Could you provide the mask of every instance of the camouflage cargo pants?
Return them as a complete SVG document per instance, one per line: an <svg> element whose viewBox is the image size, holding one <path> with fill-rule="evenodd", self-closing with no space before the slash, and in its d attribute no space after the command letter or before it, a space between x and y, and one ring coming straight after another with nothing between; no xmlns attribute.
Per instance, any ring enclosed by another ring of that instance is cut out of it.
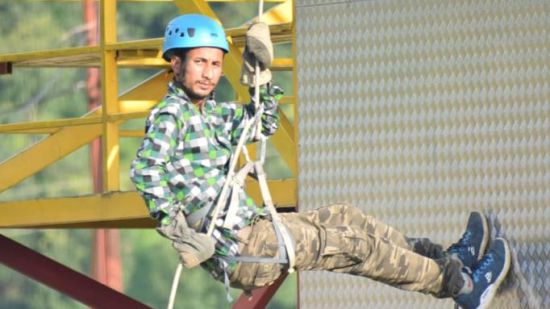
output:
<svg viewBox="0 0 550 309"><path fill-rule="evenodd" d="M419 239L408 238L398 231L366 215L359 209L348 205L338 204L301 213L286 213L280 214L282 222L287 226L295 242L296 248L296 270L325 270L367 277L402 289L432 294L437 297L449 297L462 287L460 263L446 255L441 246L434 244L425 238ZM286 265L277 264L239 263L230 277L232 286L245 289L250 289L270 284L279 277ZM272 223L267 220L261 220L252 226L241 244L241 255L272 257L278 255L278 244ZM450 277L457 286L449 286ZM456 284L456 276L460 277L459 284Z"/></svg>

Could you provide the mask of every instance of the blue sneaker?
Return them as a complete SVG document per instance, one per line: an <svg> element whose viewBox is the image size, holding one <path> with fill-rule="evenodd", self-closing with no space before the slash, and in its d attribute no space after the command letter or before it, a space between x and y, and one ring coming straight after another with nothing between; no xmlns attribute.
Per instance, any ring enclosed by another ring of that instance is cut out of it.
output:
<svg viewBox="0 0 550 309"><path fill-rule="evenodd" d="M497 238L491 245L488 251L479 262L472 270L472 275L473 289L471 293L464 294L460 294L454 298L455 302L463 309L483 309L488 307L494 296L498 288L506 276L510 267L511 261L510 251L506 240L502 238Z"/></svg>
<svg viewBox="0 0 550 309"><path fill-rule="evenodd" d="M463 265L467 270L471 270L481 258L485 252L486 247L489 239L489 235L487 219L481 212L475 211L476 212L471 212L468 220L466 229L460 240L456 243L452 245L447 249L447 253L455 256L460 259Z"/></svg>

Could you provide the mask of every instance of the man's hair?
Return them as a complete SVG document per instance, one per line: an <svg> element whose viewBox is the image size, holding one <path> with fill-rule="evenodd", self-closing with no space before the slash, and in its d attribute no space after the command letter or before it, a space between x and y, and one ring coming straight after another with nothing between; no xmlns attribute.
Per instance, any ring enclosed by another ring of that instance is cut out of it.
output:
<svg viewBox="0 0 550 309"><path fill-rule="evenodd" d="M171 52L171 53L170 57L175 56L179 57L181 60L181 65L183 68L186 64L187 60L187 53L189 52L190 48L180 48L178 49L173 49ZM174 71L170 67L169 71L170 73Z"/></svg>
<svg viewBox="0 0 550 309"><path fill-rule="evenodd" d="M172 51L172 55L177 56L182 59L182 62L185 62L188 51L189 53L190 48L177 48L179 49L175 49Z"/></svg>

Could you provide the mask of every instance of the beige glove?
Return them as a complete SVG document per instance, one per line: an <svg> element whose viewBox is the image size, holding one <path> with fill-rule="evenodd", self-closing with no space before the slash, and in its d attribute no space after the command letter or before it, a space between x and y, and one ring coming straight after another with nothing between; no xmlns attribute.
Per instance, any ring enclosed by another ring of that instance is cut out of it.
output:
<svg viewBox="0 0 550 309"><path fill-rule="evenodd" d="M259 80L257 81L258 85L264 85L271 81L272 77L271 71L269 69L273 60L273 46L270 37L269 26L262 22L256 22L251 25L246 34L246 46L243 55L243 66L241 72L241 83L246 86L253 87L256 85L255 65L257 60L259 64L260 74Z"/></svg>
<svg viewBox="0 0 550 309"><path fill-rule="evenodd" d="M184 216L181 212L178 212L177 216L167 225L157 227L158 232L165 237L171 240L174 248L179 252L181 264L187 268L192 268L209 259L214 254L215 248L215 242L213 238L203 233L198 233L194 230L188 227L187 223Z"/></svg>

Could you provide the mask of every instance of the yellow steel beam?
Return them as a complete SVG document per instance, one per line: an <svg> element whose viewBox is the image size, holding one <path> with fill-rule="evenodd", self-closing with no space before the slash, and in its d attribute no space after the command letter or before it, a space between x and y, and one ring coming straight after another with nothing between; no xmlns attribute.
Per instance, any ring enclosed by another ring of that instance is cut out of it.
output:
<svg viewBox="0 0 550 309"><path fill-rule="evenodd" d="M78 228L107 226L114 227L143 227L152 226L153 222L149 220L145 204L137 192L112 192L108 193L76 197L55 198L4 202L0 202L0 228L31 227L80 227ZM276 205L280 207L296 206L296 185L295 180L270 180L269 185ZM261 205L261 196L260 191L255 181L247 181L250 195Z"/></svg>
<svg viewBox="0 0 550 309"><path fill-rule="evenodd" d="M276 44L281 43L289 43L291 40L291 23L275 23L273 24L269 24L271 38L272 42ZM240 47L244 47L246 38L244 37L249 26L245 25L240 27L234 28L230 28L225 30L227 36L232 37L232 42L235 46Z"/></svg>
<svg viewBox="0 0 550 309"><path fill-rule="evenodd" d="M58 129L67 126L75 126L93 124L101 123L103 118L95 116L96 117L89 117L69 118L57 120L45 121L26 122L0 125L0 133L18 133L25 132L30 130L47 129Z"/></svg>
<svg viewBox="0 0 550 309"><path fill-rule="evenodd" d="M155 38L153 39L147 39L135 40L123 42L113 42L106 45L106 50L116 50L122 52L130 52L143 53L144 55L149 54L151 55L154 54L161 56L161 50L163 42L163 38Z"/></svg>
<svg viewBox="0 0 550 309"><path fill-rule="evenodd" d="M272 63L271 70L274 71L288 71L292 70L294 66L294 62L292 58L275 58Z"/></svg>
<svg viewBox="0 0 550 309"><path fill-rule="evenodd" d="M58 131L60 129L54 128L30 128L28 129L24 129L16 131L11 131L1 132L1 134L52 134Z"/></svg>
<svg viewBox="0 0 550 309"><path fill-rule="evenodd" d="M27 149L0 163L0 169L2 177L0 177L0 192L2 192L44 168L48 165L64 157L68 154L93 140L101 134L101 124L90 124L62 129Z"/></svg>
<svg viewBox="0 0 550 309"><path fill-rule="evenodd" d="M143 129L141 130L122 130L118 133L120 133L120 137L130 137L143 138L144 136L144 131Z"/></svg>
<svg viewBox="0 0 550 309"><path fill-rule="evenodd" d="M14 66L41 67L67 67L90 66L98 66L99 54L100 50L99 46L92 46L90 47L81 47L41 51L16 53L14 54L0 55L0 62L8 62L13 63Z"/></svg>
<svg viewBox="0 0 550 309"><path fill-rule="evenodd" d="M144 54L132 56L128 56L129 52L128 53L119 51L117 58L117 63L120 67L143 68L169 68L169 64L162 58L156 54L149 56L144 55ZM293 66L293 59L289 58L275 58L272 63L271 70L274 71L288 71L292 70ZM135 50L130 53L134 54Z"/></svg>
<svg viewBox="0 0 550 309"><path fill-rule="evenodd" d="M121 96L118 101L119 105L119 113L113 114L108 116L109 121L119 122L131 119L143 118L147 116L150 108L156 104L162 97L161 93L166 90L158 91L159 87L154 87L156 83L146 83L141 86L133 89L136 91L132 91L125 95ZM103 118L95 115L101 114L101 108L98 111L78 118L68 118L55 120L26 122L7 124L0 124L0 134L52 134L63 128L68 127L102 123ZM293 96L285 96L280 100L279 104L293 104L295 99ZM134 97L140 93L144 93L144 97L141 99ZM166 82L163 81L162 87L166 86ZM288 122L285 115L283 121Z"/></svg>
<svg viewBox="0 0 550 309"><path fill-rule="evenodd" d="M120 159L119 134L118 124L108 118L112 115L119 113L118 104L118 79L116 58L117 56L116 50L107 48L108 44L116 43L116 1L101 0L100 7L100 39L101 55L102 99L103 135L102 134L103 150L103 190L106 192L119 190L120 181L119 176L119 163Z"/></svg>
<svg viewBox="0 0 550 309"><path fill-rule="evenodd" d="M168 67L166 62L162 57L162 38L157 38L155 39L139 40L124 42L120 42L106 45L106 50L113 50L117 51L117 64L121 67Z"/></svg>
<svg viewBox="0 0 550 309"><path fill-rule="evenodd" d="M0 204L0 227L28 227L49 226L69 224L83 224L87 222L110 221L144 218L148 216L145 206L141 197L135 192L114 192L116 193L100 194L77 197L58 198L2 202Z"/></svg>
<svg viewBox="0 0 550 309"><path fill-rule="evenodd" d="M149 51L137 50L119 50L117 57L117 64L121 67L144 68L155 68L164 67L168 68L168 64L161 56L160 48L156 50Z"/></svg>
<svg viewBox="0 0 550 309"><path fill-rule="evenodd" d="M92 46L88 47L79 47L40 51L27 52L11 54L0 55L0 62L12 63L14 67L97 67L101 65L101 46ZM149 39L121 42L105 43L105 50L117 52L117 64L121 67L167 67L167 64L161 57L162 38ZM274 43L285 43L291 41L291 24L276 24L270 24L270 29ZM234 46L239 48L238 55L240 55L240 50L244 44L245 27L239 27L226 29L226 34L231 38Z"/></svg>
<svg viewBox="0 0 550 309"><path fill-rule="evenodd" d="M10 126L10 130L3 130L2 125L0 125L0 133L5 134L52 134L59 131L62 128L98 123L102 123L102 118L96 117L91 118L71 118L54 121L38 122L5 125ZM115 122L120 123L126 120L144 118L149 114L149 111L144 111L142 112L130 112L114 114L109 116L108 119ZM134 131L130 130L119 131L119 137L144 137L143 129ZM294 129L286 117L282 114L281 121L283 129L287 132L288 138L291 138ZM12 128L12 126L19 126L20 124L21 128ZM289 104L287 102L281 104Z"/></svg>

